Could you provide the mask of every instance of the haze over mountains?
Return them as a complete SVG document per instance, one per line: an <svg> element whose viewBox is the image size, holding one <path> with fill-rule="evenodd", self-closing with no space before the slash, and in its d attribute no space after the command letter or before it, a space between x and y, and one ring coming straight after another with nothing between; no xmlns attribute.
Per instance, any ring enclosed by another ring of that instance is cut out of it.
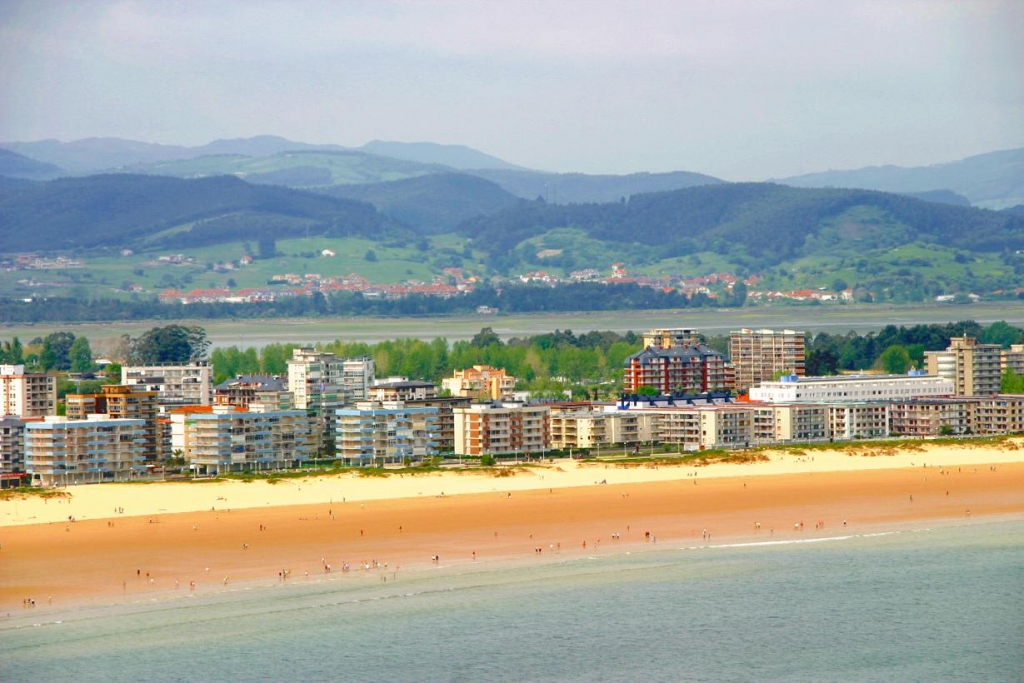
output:
<svg viewBox="0 0 1024 683"><path fill-rule="evenodd" d="M357 148L297 142L270 135L247 138L217 140L198 147L164 145L112 138L90 138L66 143L52 140L1 143L0 175L35 180L112 171L194 178L215 175L235 175L251 182L310 188L343 185L367 185L461 170L492 181L514 196L560 204L617 201L639 193L671 190L726 181L688 169L670 173L640 173L621 175L556 174L521 168L467 146L374 141ZM797 187L857 188L916 195L934 202L962 203L964 197L975 206L998 209L1024 204L1024 148L988 153L937 165L908 168L881 166L850 170L833 170L772 181Z"/></svg>

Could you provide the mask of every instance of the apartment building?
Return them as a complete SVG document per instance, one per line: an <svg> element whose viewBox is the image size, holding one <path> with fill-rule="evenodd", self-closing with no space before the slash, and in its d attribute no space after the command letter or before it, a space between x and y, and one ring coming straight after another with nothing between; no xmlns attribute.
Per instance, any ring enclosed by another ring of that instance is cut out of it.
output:
<svg viewBox="0 0 1024 683"><path fill-rule="evenodd" d="M434 436L435 450L439 453L455 453L454 438L455 431L454 408L459 407L465 407L471 405L473 401L468 397L440 397L436 396L431 398L417 399L408 399L403 401L408 407L428 408L437 409L434 427Z"/></svg>
<svg viewBox="0 0 1024 683"><path fill-rule="evenodd" d="M284 410L293 409L293 398L288 388L286 379L271 375L240 375L224 381L214 387L214 404L221 405L229 405L245 408L255 402L273 404L277 409Z"/></svg>
<svg viewBox="0 0 1024 683"><path fill-rule="evenodd" d="M360 466L375 464L382 466L387 464L420 461L438 453L437 428L438 408L412 407L401 401L359 401L352 407L337 410L336 441L336 456L346 464Z"/></svg>
<svg viewBox="0 0 1024 683"><path fill-rule="evenodd" d="M48 416L42 421L26 423L24 435L25 453L25 466L34 485L55 486L134 480L147 475L147 468L143 460L145 422L139 419L117 419L104 415L91 415L85 420L70 420L65 416Z"/></svg>
<svg viewBox="0 0 1024 683"><path fill-rule="evenodd" d="M348 358L342 360L342 385L346 404L368 399L370 387L375 383L375 363L370 356L362 356L364 357Z"/></svg>
<svg viewBox="0 0 1024 683"><path fill-rule="evenodd" d="M454 371L453 376L442 380L442 387L453 396L469 397L478 400L484 401L488 400L497 401L510 398L514 392L517 379L507 374L505 370L485 365L475 365L471 368Z"/></svg>
<svg viewBox="0 0 1024 683"><path fill-rule="evenodd" d="M803 376L805 372L805 333L792 330L752 329L745 328L730 333L730 364L735 374L735 390L739 393L744 393L766 381L771 381L781 374Z"/></svg>
<svg viewBox="0 0 1024 683"><path fill-rule="evenodd" d="M1002 347L997 344L982 344L972 337L951 338L949 347L943 351L925 351L925 358L928 374L941 376L950 379L954 382L954 395L959 396L977 396L997 394L1001 391L1001 365Z"/></svg>
<svg viewBox="0 0 1024 683"><path fill-rule="evenodd" d="M457 454L470 456L528 454L542 454L551 449L549 438L549 410L547 406L515 403L477 403L464 407L454 408L455 450Z"/></svg>
<svg viewBox="0 0 1024 683"><path fill-rule="evenodd" d="M25 418L55 415L57 410L57 398L56 375L44 373L26 373L24 364L1 364L0 369L0 416L15 416Z"/></svg>
<svg viewBox="0 0 1024 683"><path fill-rule="evenodd" d="M992 435L1024 432L1024 395L997 394L992 396L978 397L972 402L971 431L975 434L988 434Z"/></svg>
<svg viewBox="0 0 1024 683"><path fill-rule="evenodd" d="M158 394L154 391L137 390L140 386L118 385L104 385L99 394L68 394L65 399L65 413L68 418L74 420L88 419L92 414L102 414L114 419L137 419L144 421L142 460L147 467L157 467L167 456L162 427L159 419Z"/></svg>
<svg viewBox="0 0 1024 683"><path fill-rule="evenodd" d="M280 469L298 467L303 460L312 460L317 453L312 420L305 410L274 410L254 402L247 410L229 405L183 407L174 410L170 413L172 450L181 452L195 475L216 475L229 472Z"/></svg>
<svg viewBox="0 0 1024 683"><path fill-rule="evenodd" d="M16 487L21 485L25 477L24 446L24 432L25 422L18 417L0 417L0 488Z"/></svg>
<svg viewBox="0 0 1024 683"><path fill-rule="evenodd" d="M198 361L190 364L165 364L130 366L121 366L121 384L147 391L157 392L159 406L170 407L193 405L210 406L213 402L212 368L208 361Z"/></svg>
<svg viewBox="0 0 1024 683"><path fill-rule="evenodd" d="M422 400L435 398L437 394L437 386L431 382L410 380L406 378L389 378L384 380L377 380L368 390L368 399L378 401L399 401Z"/></svg>
<svg viewBox="0 0 1024 683"><path fill-rule="evenodd" d="M690 346L698 346L703 343L700 334L696 329L686 328L667 328L663 329L651 329L642 335L643 348L669 349L674 348L682 348Z"/></svg>
<svg viewBox="0 0 1024 683"><path fill-rule="evenodd" d="M972 431L973 404L976 399L966 398L928 399L913 399L905 401L894 401L889 404L890 418L890 429L892 434L910 437L927 437L945 434L955 435L968 433Z"/></svg>
<svg viewBox="0 0 1024 683"><path fill-rule="evenodd" d="M731 375L726 372L725 359L719 352L701 344L664 348L650 346L624 360L624 378L623 391L628 394L639 393L644 386L663 394L699 394L705 392L731 389Z"/></svg>
<svg viewBox="0 0 1024 683"><path fill-rule="evenodd" d="M618 444L623 446L653 441L655 414L639 410L618 410L612 404L588 403L549 404L549 419L550 441L552 448L561 450L576 449L591 449L606 445Z"/></svg>
<svg viewBox="0 0 1024 683"><path fill-rule="evenodd" d="M889 404L885 401L869 402L854 402L827 403L829 419L829 437L839 440L866 439L876 439L887 438L891 432Z"/></svg>
<svg viewBox="0 0 1024 683"><path fill-rule="evenodd" d="M783 443L795 441L804 442L823 441L831 438L829 415L829 409L824 405L808 403L782 403L756 404L752 403L754 414L754 442L759 444L764 443Z"/></svg>
<svg viewBox="0 0 1024 683"><path fill-rule="evenodd" d="M927 375L918 371L912 371L907 375L848 375L813 377L804 377L793 375L783 376L777 381L765 381L749 390L750 401L782 403L803 402L814 402L904 400L916 398L939 398L952 396L954 392L954 383L952 379L935 375Z"/></svg>

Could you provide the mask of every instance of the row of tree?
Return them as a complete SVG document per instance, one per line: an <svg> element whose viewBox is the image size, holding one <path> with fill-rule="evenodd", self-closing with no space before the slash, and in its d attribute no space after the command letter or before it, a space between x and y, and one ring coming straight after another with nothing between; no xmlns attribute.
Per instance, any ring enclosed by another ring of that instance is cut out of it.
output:
<svg viewBox="0 0 1024 683"><path fill-rule="evenodd" d="M456 371L476 365L498 366L522 381L522 387L540 396L564 396L567 390L582 398L598 391L605 397L618 394L625 360L641 349L641 341L634 332L593 331L578 335L569 330L504 340L487 326L468 341L401 339L372 344L337 340L319 347L342 357L372 357L379 377L400 376L436 382ZM808 339L806 347L806 373L813 376L872 369L899 374L924 366L924 352L945 349L952 337L967 336L1006 347L1024 341L1024 330L1001 321L985 326L971 320L953 323L886 327L876 333L835 335L822 332ZM133 364L182 363L206 358L210 344L202 327L175 325L153 328L134 339L123 336L122 353L116 360ZM33 341L26 347L16 338L0 343L0 362L28 365L30 370L84 372L95 368L87 338L61 331ZM209 356L217 382L239 375L254 374L286 375L288 361L298 344L271 344L261 348L218 347ZM727 356L730 338L724 335L705 338L708 345ZM1006 391L1024 391L1024 383L1004 386ZM1007 382L1017 381L1008 374Z"/></svg>

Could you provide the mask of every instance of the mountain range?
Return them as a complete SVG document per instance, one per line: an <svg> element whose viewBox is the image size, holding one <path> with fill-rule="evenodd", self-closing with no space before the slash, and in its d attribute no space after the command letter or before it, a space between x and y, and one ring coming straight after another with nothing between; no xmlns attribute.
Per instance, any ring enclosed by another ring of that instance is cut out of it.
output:
<svg viewBox="0 0 1024 683"><path fill-rule="evenodd" d="M690 171L604 175L552 173L522 168L467 146L373 141L357 148L298 142L267 135L248 138L218 140L196 147L164 145L112 138L90 138L66 143L52 140L1 143L0 175L35 180L103 172L123 172L193 178L217 175L236 175L250 182L308 189L393 182L428 175L462 172L490 180L512 195L530 200L540 197L552 204L621 201L635 194L722 183L721 179ZM962 204L965 197L974 206L998 209L1024 204L1024 148L987 153L932 166L912 167L881 166L850 170L832 170L771 181L796 187L868 189L917 196L933 201Z"/></svg>

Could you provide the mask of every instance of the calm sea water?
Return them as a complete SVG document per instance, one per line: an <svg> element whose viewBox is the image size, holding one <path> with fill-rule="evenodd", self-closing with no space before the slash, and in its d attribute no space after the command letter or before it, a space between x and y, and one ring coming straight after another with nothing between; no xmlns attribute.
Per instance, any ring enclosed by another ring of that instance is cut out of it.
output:
<svg viewBox="0 0 1024 683"><path fill-rule="evenodd" d="M350 680L364 681L1022 681L1024 671L1024 520L1015 519L814 542L693 549L671 548L528 567L447 569L408 574L386 584L369 577L265 587L152 603L39 615L46 623L21 626L21 614L0 626L0 679L7 681L252 681Z"/></svg>

